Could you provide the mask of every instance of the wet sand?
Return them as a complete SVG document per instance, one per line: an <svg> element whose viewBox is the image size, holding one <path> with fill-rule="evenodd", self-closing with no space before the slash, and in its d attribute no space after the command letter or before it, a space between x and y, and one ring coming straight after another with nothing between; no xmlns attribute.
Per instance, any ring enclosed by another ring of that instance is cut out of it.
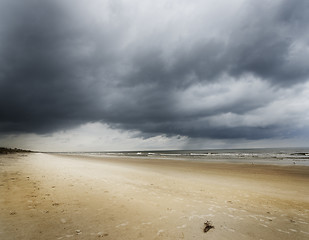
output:
<svg viewBox="0 0 309 240"><path fill-rule="evenodd" d="M210 163L198 163L182 161L142 159L134 158L121 158L93 157L33 153L25 154L0 155L0 239L127 239L281 239L309 239L309 168L297 166L272 166L244 164ZM215 228L203 233L205 221L211 221Z"/></svg>

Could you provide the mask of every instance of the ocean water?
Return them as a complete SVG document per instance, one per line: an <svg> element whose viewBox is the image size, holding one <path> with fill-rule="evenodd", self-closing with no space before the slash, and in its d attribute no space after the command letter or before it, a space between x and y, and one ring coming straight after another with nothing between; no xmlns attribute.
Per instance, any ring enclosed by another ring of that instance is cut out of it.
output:
<svg viewBox="0 0 309 240"><path fill-rule="evenodd" d="M163 159L188 161L211 162L239 163L256 164L279 165L292 165L309 166L309 148L288 148L280 149L232 149L198 150L181 150L159 151L140 151L96 152L84 152L78 154L97 156L120 157L127 157L149 159Z"/></svg>

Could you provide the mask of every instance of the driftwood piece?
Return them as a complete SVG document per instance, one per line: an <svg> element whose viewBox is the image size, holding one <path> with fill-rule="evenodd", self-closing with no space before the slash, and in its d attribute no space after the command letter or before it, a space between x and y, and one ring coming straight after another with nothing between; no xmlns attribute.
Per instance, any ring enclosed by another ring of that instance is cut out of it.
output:
<svg viewBox="0 0 309 240"><path fill-rule="evenodd" d="M210 229L215 228L210 221L206 221L204 224L205 226L204 231L205 233L209 231Z"/></svg>

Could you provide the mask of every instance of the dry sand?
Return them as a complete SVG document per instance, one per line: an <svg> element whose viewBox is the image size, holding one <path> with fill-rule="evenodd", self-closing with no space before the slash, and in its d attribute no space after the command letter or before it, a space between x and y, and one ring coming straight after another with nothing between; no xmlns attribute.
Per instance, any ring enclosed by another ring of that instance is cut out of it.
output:
<svg viewBox="0 0 309 240"><path fill-rule="evenodd" d="M21 239L166 239L289 239L309 239L309 168L295 166L285 167L256 165L197 163L181 161L157 160L126 158L116 158L54 155L35 153L31 154L0 155L0 240ZM207 220L212 222L215 228L206 233L203 232L204 224Z"/></svg>

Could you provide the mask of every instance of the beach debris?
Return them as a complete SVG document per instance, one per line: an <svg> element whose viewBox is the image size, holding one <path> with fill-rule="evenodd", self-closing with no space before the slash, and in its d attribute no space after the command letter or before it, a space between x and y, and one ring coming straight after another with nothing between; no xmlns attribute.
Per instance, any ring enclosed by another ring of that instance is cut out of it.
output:
<svg viewBox="0 0 309 240"><path fill-rule="evenodd" d="M215 228L210 221L207 221L204 223L205 227L203 231L204 231L204 233L208 232L210 229Z"/></svg>
<svg viewBox="0 0 309 240"><path fill-rule="evenodd" d="M14 211L10 211L10 215L15 215L18 214Z"/></svg>
<svg viewBox="0 0 309 240"><path fill-rule="evenodd" d="M76 234L81 234L81 230L75 230Z"/></svg>

